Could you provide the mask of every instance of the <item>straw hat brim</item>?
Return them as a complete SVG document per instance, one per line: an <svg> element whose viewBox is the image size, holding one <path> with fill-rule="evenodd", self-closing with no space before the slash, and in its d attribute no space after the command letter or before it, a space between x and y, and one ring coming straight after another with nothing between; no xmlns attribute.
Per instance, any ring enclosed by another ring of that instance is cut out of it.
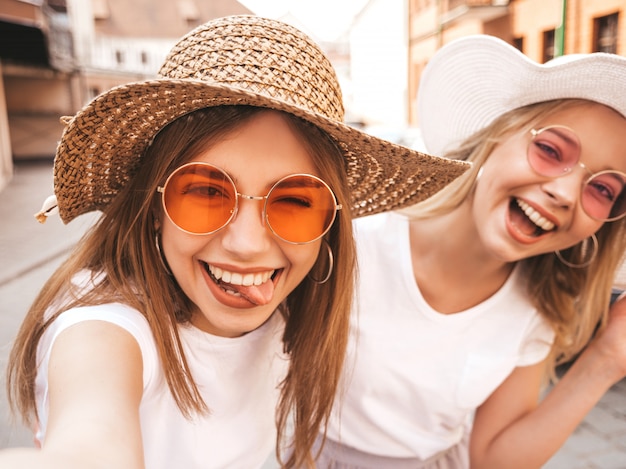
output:
<svg viewBox="0 0 626 469"><path fill-rule="evenodd" d="M352 200L352 215L357 217L411 205L429 197L461 175L470 166L465 163L428 155L376 138L347 125L279 100L223 84L209 84L201 80L163 78L119 86L100 95L74 116L66 126L55 157L55 191L61 218L66 223L82 213L104 209L132 176L142 155L156 134L169 123L181 116L202 108L223 105L251 105L287 112L307 120L322 129L335 141L345 157Z"/></svg>
<svg viewBox="0 0 626 469"><path fill-rule="evenodd" d="M434 55L425 68L420 81L417 104L420 126L425 145L429 152L439 155L444 155L468 137L487 126L500 115L524 106L550 100L569 98L578 98L605 104L626 117L626 58L613 54L602 53L566 55L543 64L537 63L512 46L498 38L486 35L475 35L460 38L445 45Z"/></svg>

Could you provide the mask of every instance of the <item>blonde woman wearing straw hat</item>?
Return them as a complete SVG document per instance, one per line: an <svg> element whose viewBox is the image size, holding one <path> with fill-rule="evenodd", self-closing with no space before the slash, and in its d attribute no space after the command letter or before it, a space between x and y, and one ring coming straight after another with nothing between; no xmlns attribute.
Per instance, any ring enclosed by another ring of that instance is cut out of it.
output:
<svg viewBox="0 0 626 469"><path fill-rule="evenodd" d="M436 154L473 162L472 170L430 199L399 213L380 214L354 221L360 274L344 382L331 416L326 443L318 468L540 468L558 449L608 388L626 375L626 298L616 302L608 313L612 282L626 247L626 146L626 57L604 54L570 56L540 66L500 39L481 35L458 39L439 50L424 70L418 96L418 108L425 147ZM574 365L539 405L541 386L556 364L574 358L584 347Z"/></svg>
<svg viewBox="0 0 626 469"><path fill-rule="evenodd" d="M355 255L350 218L404 206L428 197L464 172L468 165L432 157L382 141L344 125L341 94L333 68L317 46L299 30L279 22L251 16L221 18L195 29L175 45L156 79L118 87L100 95L69 121L57 150L54 173L55 195L38 216L43 219L57 209L64 223L87 211L102 210L101 218L45 286L26 317L11 354L8 375L11 403L37 430L36 439L42 449L15 449L0 453L1 467L124 468L251 468L263 466L277 441L285 441L288 424L293 417L293 446L285 467L305 467L311 460L309 449L330 411L346 347Z"/></svg>

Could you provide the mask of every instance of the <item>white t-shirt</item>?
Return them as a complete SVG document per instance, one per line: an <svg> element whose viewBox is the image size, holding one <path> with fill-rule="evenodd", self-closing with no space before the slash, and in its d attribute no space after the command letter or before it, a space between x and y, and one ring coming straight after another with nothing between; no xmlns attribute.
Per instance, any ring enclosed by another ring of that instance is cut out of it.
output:
<svg viewBox="0 0 626 469"><path fill-rule="evenodd" d="M412 457L424 460L458 443L467 429L474 411L507 377L515 367L537 363L547 356L554 336L552 329L528 301L515 270L499 291L482 303L465 311L450 315L440 314L426 303L415 283L411 260L408 219L397 213L383 213L354 221L358 248L359 276L354 313L351 318L351 336L344 378L343 394L338 395L327 434L331 439L365 452L391 457Z"/></svg>
<svg viewBox="0 0 626 469"><path fill-rule="evenodd" d="M146 469L260 468L274 450L276 437L275 412L279 395L279 384L286 374L288 362L283 353L282 335L285 323L278 311L262 327L239 338L227 338L210 335L192 326L179 326L179 331L191 372L210 411L209 415L187 420L182 416L170 392L159 360L151 331L145 318L137 310L121 304L106 304L95 306L75 308L62 313L46 331L38 347L38 372L36 380L36 396L41 428L37 436L44 444L48 413L48 363L51 348L58 334L75 324L83 321L100 320L118 325L129 332L137 341L142 352L144 392L140 407L140 413Z"/></svg>

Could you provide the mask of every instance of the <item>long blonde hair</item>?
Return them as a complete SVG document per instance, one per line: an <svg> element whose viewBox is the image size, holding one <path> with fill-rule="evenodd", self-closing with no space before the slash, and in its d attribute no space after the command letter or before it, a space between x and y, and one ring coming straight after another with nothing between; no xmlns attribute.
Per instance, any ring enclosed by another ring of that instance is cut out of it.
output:
<svg viewBox="0 0 626 469"><path fill-rule="evenodd" d="M527 281L529 298L538 311L552 324L556 334L550 360L549 374L554 378L554 368L559 364L569 361L583 349L598 328L602 329L606 323L612 288L617 270L626 250L626 217L613 222L604 223L596 233L599 246L596 258L588 267L575 269L564 265L552 252L518 261ZM511 134L538 121L563 110L588 106L590 101L574 99L566 99L539 103L514 110L499 117L492 124L471 136L444 156L474 162L473 168L441 191L425 201L401 211L412 218L427 218L448 213L461 204L471 193L481 168L496 146ZM565 256L576 259L584 257L582 243L562 251Z"/></svg>
<svg viewBox="0 0 626 469"><path fill-rule="evenodd" d="M155 243L155 222L161 210L156 189L174 169L190 160L202 149L264 109L248 106L221 106L196 111L169 124L158 134L141 159L134 176L111 202L97 222L85 235L68 258L49 279L35 300L20 328L10 355L7 373L7 389L12 410L20 414L27 425L38 419L35 399L36 355L38 342L46 329L60 313L75 306L122 302L140 311L150 324L170 390L182 414L187 417L208 411L212 403L204 402L190 372L176 327L190 320L191 302L163 268ZM307 277L286 299L284 345L290 359L289 371L283 383L277 414L279 442L287 436L288 416L293 415L295 420L292 454L284 467L312 466L311 448L319 431L324 428L330 413L343 362L346 346L355 267L355 250L349 209L340 210L333 226L325 238L334 255L334 269L329 281L321 285ZM293 129L297 132L323 178L332 188L343 207L351 207L344 160L336 145L318 128L290 114L284 113ZM80 292L71 284L75 274L84 270L104 274L89 292ZM321 249L312 277L322 279L326 250ZM277 443L277 454L280 459L280 447Z"/></svg>

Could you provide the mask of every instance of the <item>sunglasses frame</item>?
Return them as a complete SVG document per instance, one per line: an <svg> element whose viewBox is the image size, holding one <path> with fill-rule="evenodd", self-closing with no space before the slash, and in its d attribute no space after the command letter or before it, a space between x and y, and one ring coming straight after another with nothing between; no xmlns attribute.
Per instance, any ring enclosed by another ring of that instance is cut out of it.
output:
<svg viewBox="0 0 626 469"><path fill-rule="evenodd" d="M588 185L591 180L600 175L609 173L621 175L626 181L626 173L616 170L604 170L594 173L583 163L580 160L580 150L575 163L571 167L567 167L561 174L555 175L544 174L538 171L533 164L530 156L531 150L531 146L537 137L546 130L553 129L564 129L575 136L579 149L583 147L575 131L569 127L564 125L554 124L536 129L534 128L530 129L531 139L527 146L526 157L528 164L533 171L540 176L554 179L565 176L572 173L575 167L579 166L586 171L589 175L581 184L580 193L580 202L584 212L592 219L603 222L610 222L618 220L626 216L626 206L621 214L617 216L603 219L595 217L587 212L583 203L584 188ZM619 195L623 195L625 187Z"/></svg>
<svg viewBox="0 0 626 469"><path fill-rule="evenodd" d="M190 162L180 166L170 173L163 185L159 185L156 190L161 194L161 203L164 211L169 220L181 231L192 235L203 236L213 234L227 226L236 216L238 212L239 204L239 199L263 201L262 218L264 224L274 236L283 241L290 244L299 245L308 244L316 241L323 237L332 227L337 216L337 212L343 208L342 204L338 204L335 193L325 181L314 175L306 173L296 173L287 175L275 182L264 196L253 196L244 194L239 192L231 176L223 169L218 166L204 162ZM193 166L204 166L216 169L221 172L232 186L235 197L235 204L228 219L218 228L211 231L199 233L188 231L177 224L170 215L166 205L165 196L165 192L171 179L181 170ZM279 235L270 224L267 212L267 202L273 190L285 181L294 177L308 177L322 184L328 191L332 198L334 211L326 229L319 235L313 239L306 241L297 242L288 240Z"/></svg>

